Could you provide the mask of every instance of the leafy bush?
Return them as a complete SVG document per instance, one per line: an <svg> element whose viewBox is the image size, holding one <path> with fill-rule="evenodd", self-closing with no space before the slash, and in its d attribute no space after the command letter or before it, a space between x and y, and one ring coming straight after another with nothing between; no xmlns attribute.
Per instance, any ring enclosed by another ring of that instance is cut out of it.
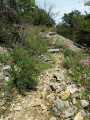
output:
<svg viewBox="0 0 90 120"><path fill-rule="evenodd" d="M89 55L83 52L79 52L77 53L72 51L68 48L66 48L66 50L64 52L65 58L66 58L63 64L64 67L68 69L68 73L73 77L71 78L75 81L74 82L80 83L86 87L87 88L89 88L90 86L89 78L90 70L90 62L88 58L89 58Z"/></svg>
<svg viewBox="0 0 90 120"><path fill-rule="evenodd" d="M81 23L80 25L82 26L79 29L77 29L77 31L76 31L76 42L84 46L88 46L89 47L90 46L90 41L89 40L90 40L90 24L89 23L90 23L90 20L89 19L90 19L90 15L87 16L85 16L86 18ZM88 18L87 18L88 17Z"/></svg>
<svg viewBox="0 0 90 120"><path fill-rule="evenodd" d="M33 18L34 20L33 24L36 25L44 25L49 27L53 27L55 24L55 20L51 17L50 13L47 13L46 10L40 8L36 6L34 10L34 14Z"/></svg>
<svg viewBox="0 0 90 120"><path fill-rule="evenodd" d="M79 11L75 10L75 11L70 12L72 13L64 14L64 16L62 18L62 23L59 23L56 28L57 28L57 33L67 38L71 39L71 40L76 42L80 44L81 45L89 47L90 45L90 41L89 43L90 37L90 23L89 25L90 21L90 14L82 15L81 14Z"/></svg>
<svg viewBox="0 0 90 120"><path fill-rule="evenodd" d="M37 70L35 66L36 62L35 64L35 58L31 56L31 58L28 53L28 52L24 50L23 46L17 45L16 45L13 50L12 53L13 58L10 64L11 66L10 72L12 77L14 78L13 81L13 82L16 87L17 89L18 87L19 92L23 93L24 92L29 88L33 87L37 85L37 82L35 77L37 76Z"/></svg>
<svg viewBox="0 0 90 120"><path fill-rule="evenodd" d="M0 55L0 62L3 63L8 63L11 58L10 53L8 52L9 53L5 52L1 54Z"/></svg>
<svg viewBox="0 0 90 120"><path fill-rule="evenodd" d="M72 39L72 29L70 27L63 25L65 24L60 24L58 25L57 25L56 29L58 34L59 34L67 38Z"/></svg>
<svg viewBox="0 0 90 120"><path fill-rule="evenodd" d="M39 28L35 27L29 28L31 27L26 27L24 34L25 34L26 38L24 44L25 48L29 50L31 53L29 54L38 55L45 53L47 50L47 46L50 45L49 41L45 40L42 36L39 35Z"/></svg>

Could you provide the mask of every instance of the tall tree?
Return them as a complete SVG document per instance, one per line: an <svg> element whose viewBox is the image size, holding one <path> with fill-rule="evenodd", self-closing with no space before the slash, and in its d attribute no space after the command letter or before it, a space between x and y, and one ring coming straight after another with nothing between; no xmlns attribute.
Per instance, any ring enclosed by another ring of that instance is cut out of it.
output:
<svg viewBox="0 0 90 120"><path fill-rule="evenodd" d="M74 29L74 26L77 21L77 19L79 19L81 12L77 10L73 10L75 11L71 11L73 12L66 14L66 12L62 18L64 24L69 27L73 29Z"/></svg>
<svg viewBox="0 0 90 120"><path fill-rule="evenodd" d="M90 0L88 2L87 0L84 4L86 5L84 6L90 6Z"/></svg>

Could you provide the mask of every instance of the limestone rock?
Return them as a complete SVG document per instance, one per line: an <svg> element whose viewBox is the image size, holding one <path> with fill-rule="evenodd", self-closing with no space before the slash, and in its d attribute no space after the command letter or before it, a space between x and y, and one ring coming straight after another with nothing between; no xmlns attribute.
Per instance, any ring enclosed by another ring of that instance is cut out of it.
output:
<svg viewBox="0 0 90 120"><path fill-rule="evenodd" d="M81 102L82 107L85 108L89 106L89 102L85 100L80 100Z"/></svg>
<svg viewBox="0 0 90 120"><path fill-rule="evenodd" d="M79 90L74 84L69 86L68 85L67 90L71 91L70 92L70 93L74 93L79 92Z"/></svg>
<svg viewBox="0 0 90 120"><path fill-rule="evenodd" d="M55 52L59 52L61 50L59 49L50 49L47 51L51 53Z"/></svg>
<svg viewBox="0 0 90 120"><path fill-rule="evenodd" d="M47 98L46 96L47 100L49 100L50 103L53 103L55 99L55 95L52 93L48 95L47 94Z"/></svg>
<svg viewBox="0 0 90 120"><path fill-rule="evenodd" d="M41 104L42 111L43 110L47 110L47 106L46 106L43 104Z"/></svg>
<svg viewBox="0 0 90 120"><path fill-rule="evenodd" d="M59 110L63 110L61 109L65 108L69 107L69 102L67 101L63 101L57 97L56 101L55 99L55 104Z"/></svg>
<svg viewBox="0 0 90 120"><path fill-rule="evenodd" d="M58 93L62 91L60 89L56 89L56 93Z"/></svg>
<svg viewBox="0 0 90 120"><path fill-rule="evenodd" d="M46 55L42 55L37 57L45 61L46 62L50 61L50 60Z"/></svg>
<svg viewBox="0 0 90 120"><path fill-rule="evenodd" d="M18 106L13 109L16 111L20 111L21 110L21 106Z"/></svg>
<svg viewBox="0 0 90 120"><path fill-rule="evenodd" d="M33 120L35 118L32 117L30 117L26 120Z"/></svg>
<svg viewBox="0 0 90 120"><path fill-rule="evenodd" d="M63 100L67 99L70 95L70 94L69 90L67 90L61 93L61 97Z"/></svg>
<svg viewBox="0 0 90 120"><path fill-rule="evenodd" d="M11 66L7 65L3 67L3 70L9 70L11 68L9 67Z"/></svg>
<svg viewBox="0 0 90 120"><path fill-rule="evenodd" d="M70 107L63 112L64 115L63 116L64 118L68 118L74 116L75 112L75 110L72 110L74 109Z"/></svg>
<svg viewBox="0 0 90 120"><path fill-rule="evenodd" d="M81 99L82 95L82 93L75 93L73 94L72 95L73 98Z"/></svg>
<svg viewBox="0 0 90 120"><path fill-rule="evenodd" d="M78 114L77 112L77 114L74 118L74 120L84 120L82 116L81 115L80 111Z"/></svg>
<svg viewBox="0 0 90 120"><path fill-rule="evenodd" d="M87 116L85 110L83 109L81 110L80 111L80 112L83 117Z"/></svg>
<svg viewBox="0 0 90 120"><path fill-rule="evenodd" d="M76 98L73 98L72 104L73 103L75 105L77 103Z"/></svg>
<svg viewBox="0 0 90 120"><path fill-rule="evenodd" d="M44 100L46 96L46 91L42 91L41 94L41 96Z"/></svg>
<svg viewBox="0 0 90 120"><path fill-rule="evenodd" d="M0 99L0 107L4 105L5 104L5 100L4 99Z"/></svg>
<svg viewBox="0 0 90 120"><path fill-rule="evenodd" d="M5 77L5 80L6 82L10 80L10 78L9 77Z"/></svg>
<svg viewBox="0 0 90 120"><path fill-rule="evenodd" d="M34 103L33 105L34 107L39 106L41 105L42 101L40 98L39 100Z"/></svg>
<svg viewBox="0 0 90 120"><path fill-rule="evenodd" d="M55 79L56 77L56 81L63 81L65 78L63 74L64 73L55 73L54 76Z"/></svg>
<svg viewBox="0 0 90 120"><path fill-rule="evenodd" d="M49 32L49 35L56 35L58 33L54 32Z"/></svg>
<svg viewBox="0 0 90 120"><path fill-rule="evenodd" d="M50 84L51 89L54 90L58 89L58 90L62 91L62 88L59 86L62 84L55 82L54 82Z"/></svg>
<svg viewBox="0 0 90 120"><path fill-rule="evenodd" d="M51 118L49 119L51 120L58 120L54 117L53 117Z"/></svg>

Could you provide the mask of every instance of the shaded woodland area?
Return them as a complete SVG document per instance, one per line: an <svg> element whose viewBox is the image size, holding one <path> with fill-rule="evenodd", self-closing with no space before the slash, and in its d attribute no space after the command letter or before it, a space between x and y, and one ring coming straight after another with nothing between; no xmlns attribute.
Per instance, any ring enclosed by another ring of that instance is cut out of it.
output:
<svg viewBox="0 0 90 120"><path fill-rule="evenodd" d="M21 26L20 26L21 24L25 25L26 23L32 25L44 25L48 27L54 27L55 25L55 20L53 19L52 6L49 7L48 11L45 10L36 5L35 0L0 0L0 42L5 43L13 44L17 41L19 40L19 33L17 32ZM62 23L59 23L56 28L57 33L78 43L84 46L85 46L89 47L90 45L89 38L90 40L90 14L86 12L85 16L84 14L83 16L80 11L76 10L75 10L70 13L66 14L62 17ZM85 5L89 5L90 4L88 0L86 3L85 1ZM20 25L18 26L14 25L16 24Z"/></svg>
<svg viewBox="0 0 90 120"><path fill-rule="evenodd" d="M52 17L51 13L51 9L50 7L48 13L47 11L43 9L38 7L35 2L35 0L0 0L0 42L5 43L12 44L16 42L19 37L18 29L22 26L19 25L23 24L23 27L27 22L27 24L34 25L44 25L50 27L54 26L55 25L55 21ZM18 26L16 25L14 24L18 24Z"/></svg>
<svg viewBox="0 0 90 120"><path fill-rule="evenodd" d="M85 15L81 14L81 12L77 10L75 10L67 14L65 13L63 17L62 18L62 22L57 25L57 33L69 39L70 39L75 42L80 44L81 45L82 45L86 47L90 47L90 13L87 13L86 11Z"/></svg>

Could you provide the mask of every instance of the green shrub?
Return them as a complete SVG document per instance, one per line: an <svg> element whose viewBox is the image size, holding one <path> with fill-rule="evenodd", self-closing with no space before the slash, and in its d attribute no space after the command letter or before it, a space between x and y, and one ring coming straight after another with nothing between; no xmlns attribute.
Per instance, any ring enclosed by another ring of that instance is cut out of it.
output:
<svg viewBox="0 0 90 120"><path fill-rule="evenodd" d="M23 46L17 45L16 45L13 50L11 56L12 54L13 58L10 64L11 66L10 73L13 78L14 78L13 81L14 84L17 89L18 87L19 92L23 93L24 92L28 89L33 87L37 85L37 82L35 77L37 76L37 70L35 66L36 62L35 64L36 60L35 62L35 57L30 56L27 51L24 50Z"/></svg>
<svg viewBox="0 0 90 120"><path fill-rule="evenodd" d="M0 55L0 62L3 63L8 63L11 58L10 53L9 52L5 52L1 54Z"/></svg>
<svg viewBox="0 0 90 120"><path fill-rule="evenodd" d="M26 37L24 45L26 49L28 49L32 54L37 55L35 54L39 55L45 53L47 50L47 46L50 45L49 41L46 40L41 36L39 34L40 29L39 31L40 28L36 27L31 27L33 28L27 27L26 26L25 32L26 33L24 33Z"/></svg>
<svg viewBox="0 0 90 120"><path fill-rule="evenodd" d="M79 83L80 83L88 89L90 88L89 76L90 72L90 61L87 59L85 58L88 58L89 55L85 53L81 52L75 53L77 52L74 52L67 48L64 52L65 58L63 65L64 67L68 69L68 74L71 75L71 76L74 81L74 82Z"/></svg>

